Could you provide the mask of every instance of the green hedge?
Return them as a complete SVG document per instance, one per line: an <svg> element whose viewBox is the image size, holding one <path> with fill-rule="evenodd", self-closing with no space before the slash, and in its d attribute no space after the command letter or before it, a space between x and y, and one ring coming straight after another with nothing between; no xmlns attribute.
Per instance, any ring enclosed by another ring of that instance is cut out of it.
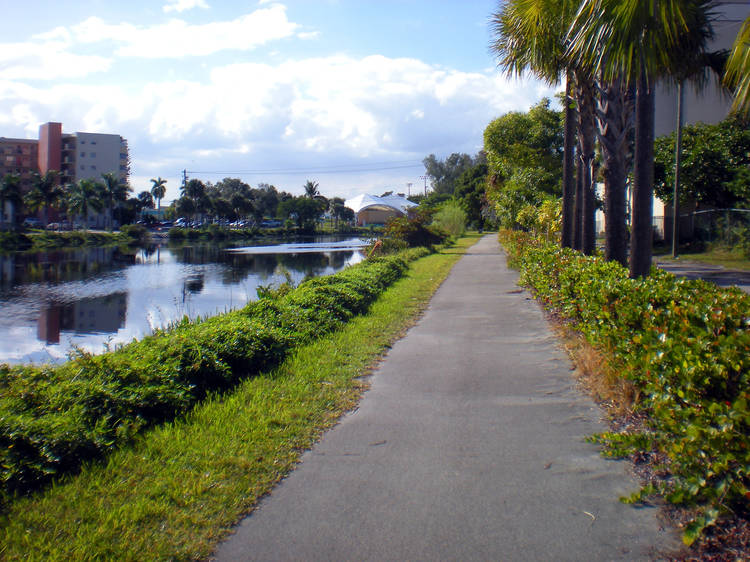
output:
<svg viewBox="0 0 750 562"><path fill-rule="evenodd" d="M696 507L698 515L687 528L684 539L689 544L722 513L747 511L750 497L750 450L748 440L750 425L750 296L736 288L725 289L701 280L687 280L654 268L648 278L632 280L621 265L560 248L516 232L502 232L501 241L509 255L510 264L521 270L521 284L530 287L545 305L575 323L593 345L606 353L616 371L634 383L640 392L639 407L648 412L648 426L642 434L601 434L594 439L606 445L609 456L621 456L641 450L660 450L668 456L671 478L645 487L627 501L639 501L651 494L660 493L671 503Z"/></svg>
<svg viewBox="0 0 750 562"><path fill-rule="evenodd" d="M133 438L144 427L171 419L191 408L211 391L225 389L276 364L296 346L337 328L354 315L361 313L390 285L403 275L409 261L426 254L428 250L421 249L396 256L369 260L334 275L309 280L285 295L251 302L245 308L201 321L184 321L112 352L96 355L79 352L78 356L61 366L0 366L0 477L4 496L29 491L62 474L73 472L85 461L99 457Z"/></svg>

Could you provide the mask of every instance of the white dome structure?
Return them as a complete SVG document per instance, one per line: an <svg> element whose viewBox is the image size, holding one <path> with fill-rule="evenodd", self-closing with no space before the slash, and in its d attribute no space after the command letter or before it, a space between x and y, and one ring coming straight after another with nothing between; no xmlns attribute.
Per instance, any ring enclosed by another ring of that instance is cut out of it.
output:
<svg viewBox="0 0 750 562"><path fill-rule="evenodd" d="M380 197L366 194L362 194L345 201L345 206L352 209L355 213L358 226L378 225L383 224L389 219L396 216L408 216L409 209L418 206L402 195L388 195Z"/></svg>

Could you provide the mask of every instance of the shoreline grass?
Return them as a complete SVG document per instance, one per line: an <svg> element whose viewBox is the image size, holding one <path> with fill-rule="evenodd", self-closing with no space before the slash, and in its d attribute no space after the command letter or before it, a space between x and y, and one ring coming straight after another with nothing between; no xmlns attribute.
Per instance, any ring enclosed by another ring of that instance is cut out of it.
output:
<svg viewBox="0 0 750 562"><path fill-rule="evenodd" d="M0 558L9 560L118 559L194 559L207 557L219 540L230 532L231 526L252 509L258 499L295 466L299 458L345 412L354 407L368 383L363 379L380 356L413 324L462 253L479 238L476 234L461 238L454 248L413 261L407 274L378 299L366 314L353 319L342 329L296 350L280 367L244 382L230 393L213 395L183 418L147 432L130 447L113 453L106 461L85 466L80 474L68 477L43 492L13 502L0 519Z"/></svg>

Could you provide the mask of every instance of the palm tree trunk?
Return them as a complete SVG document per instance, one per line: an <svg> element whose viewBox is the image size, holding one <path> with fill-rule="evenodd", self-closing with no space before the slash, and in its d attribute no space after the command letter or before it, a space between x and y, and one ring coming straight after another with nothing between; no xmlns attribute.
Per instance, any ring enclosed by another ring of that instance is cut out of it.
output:
<svg viewBox="0 0 750 562"><path fill-rule="evenodd" d="M575 175L575 109L572 98L573 84L573 73L568 71L566 80L565 105L564 120L565 118L564 139L563 172L562 220L561 247L573 247L574 241L575 197L576 192Z"/></svg>
<svg viewBox="0 0 750 562"><path fill-rule="evenodd" d="M652 232L653 212L653 177L654 143L655 99L652 81L642 72L639 78L636 92L635 125L635 145L633 195L632 203L630 273L630 278L647 277L651 267L653 236Z"/></svg>
<svg viewBox="0 0 750 562"><path fill-rule="evenodd" d="M575 185L576 187L574 199L574 211L573 215L574 220L573 231L573 249L578 251L582 250L582 242L583 236L582 232L583 216L583 195L584 191L583 184L584 179L583 164L580 155L576 159L576 168Z"/></svg>
<svg viewBox="0 0 750 562"><path fill-rule="evenodd" d="M605 215L606 219L605 242L605 259L618 262L627 268L627 213L626 209L627 155L627 139L632 120L632 110L626 100L627 91L620 80L601 84L599 102L597 110L598 124L598 136L602 154L605 189Z"/></svg>
<svg viewBox="0 0 750 562"><path fill-rule="evenodd" d="M682 130L683 128L683 108L684 98L683 81L678 82L677 117L677 123L675 149L675 172L673 194L673 213L672 236L672 258L677 259L679 252L679 219L680 215L679 202L680 183L681 161Z"/></svg>
<svg viewBox="0 0 750 562"><path fill-rule="evenodd" d="M580 211L579 227L580 231L580 250L588 255L593 254L595 247L595 200L593 176L594 150L594 100L592 84L587 80L578 80L577 85L578 111L578 123L579 169L580 177L578 182L580 193L577 193L576 204Z"/></svg>

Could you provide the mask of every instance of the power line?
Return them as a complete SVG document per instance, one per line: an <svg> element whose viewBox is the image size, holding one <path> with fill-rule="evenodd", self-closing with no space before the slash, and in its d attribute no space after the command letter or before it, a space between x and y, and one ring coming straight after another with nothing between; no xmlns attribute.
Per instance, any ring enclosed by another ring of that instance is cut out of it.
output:
<svg viewBox="0 0 750 562"><path fill-rule="evenodd" d="M261 169L237 170L210 170L206 171L192 170L187 170L187 173L193 174L212 175L233 175L282 174L288 175L321 173L322 174L345 174L402 169L419 168L423 167L423 163L411 160L407 161L400 161L376 163L357 165L328 166L324 167ZM391 164L401 164L399 165L389 165Z"/></svg>

